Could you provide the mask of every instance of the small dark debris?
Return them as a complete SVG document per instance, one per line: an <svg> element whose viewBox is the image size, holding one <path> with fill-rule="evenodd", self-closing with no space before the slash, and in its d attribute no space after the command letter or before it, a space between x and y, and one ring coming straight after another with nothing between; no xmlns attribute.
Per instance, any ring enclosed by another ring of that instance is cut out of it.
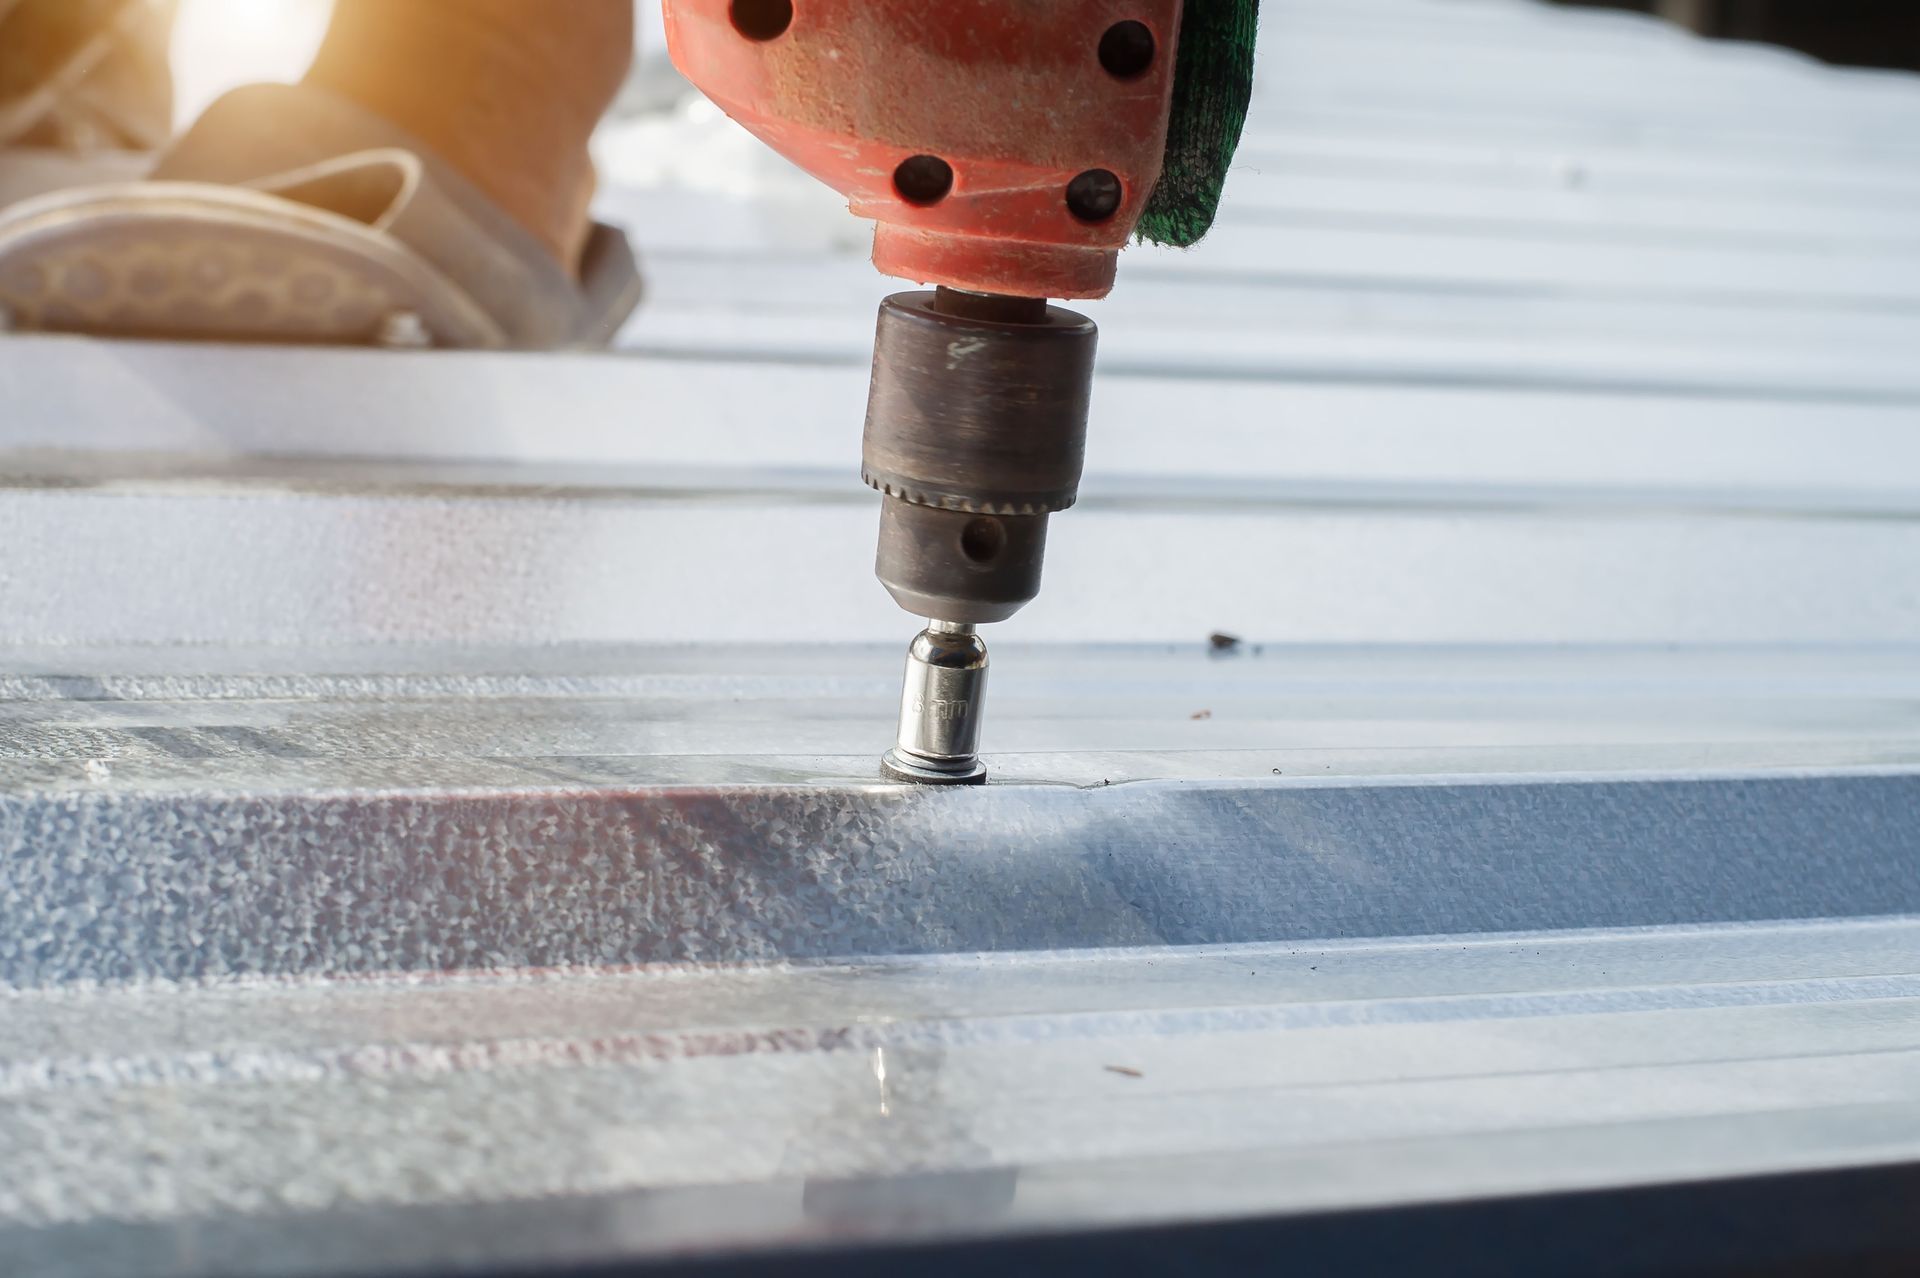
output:
<svg viewBox="0 0 1920 1278"><path fill-rule="evenodd" d="M1116 1065L1106 1065L1104 1070L1121 1076L1133 1079L1139 1079L1144 1077L1143 1071L1129 1067Z"/></svg>
<svg viewBox="0 0 1920 1278"><path fill-rule="evenodd" d="M1208 720L1212 718L1213 712L1209 709L1203 709L1193 713L1190 717L1194 721Z"/></svg>
<svg viewBox="0 0 1920 1278"><path fill-rule="evenodd" d="M1211 650L1217 653L1236 652L1241 646L1243 641L1237 636L1222 632L1214 632L1209 637L1209 643Z"/></svg>

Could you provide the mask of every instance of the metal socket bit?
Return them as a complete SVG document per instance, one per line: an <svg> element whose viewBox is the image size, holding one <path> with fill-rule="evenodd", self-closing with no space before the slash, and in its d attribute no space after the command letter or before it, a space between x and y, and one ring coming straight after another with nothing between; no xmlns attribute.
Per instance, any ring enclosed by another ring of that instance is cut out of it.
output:
<svg viewBox="0 0 1920 1278"><path fill-rule="evenodd" d="M987 772L977 753L989 662L986 646L971 624L935 621L915 637L908 649L897 743L883 758L882 772L892 779L927 784L981 784Z"/></svg>

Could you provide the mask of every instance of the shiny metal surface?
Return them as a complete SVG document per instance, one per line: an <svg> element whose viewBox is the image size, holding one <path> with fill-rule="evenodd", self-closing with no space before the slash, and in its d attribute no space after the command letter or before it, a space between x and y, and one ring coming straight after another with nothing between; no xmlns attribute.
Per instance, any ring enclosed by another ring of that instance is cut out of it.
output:
<svg viewBox="0 0 1920 1278"><path fill-rule="evenodd" d="M847 500L805 493L553 491L541 483L482 493L436 486L395 489L392 468L364 487L314 493L297 481L235 482L222 476L73 487L0 487L0 542L9 548L8 574L0 578L0 643L106 646L158 642L219 645L489 644L758 642L765 634L761 611L738 606L739 598L767 599L789 620L787 642L895 643L902 615L867 572L875 523L869 495L855 483ZM1920 578L1920 520L1861 512L1697 512L1563 506L1540 493L1497 508L1406 501L1325 506L1310 501L1083 503L1051 538L1048 589L995 637L997 642L1190 642L1218 630L1272 643L1840 644L1909 641L1920 632L1920 595L1883 585ZM1263 564L1260 590L1244 590L1224 565Z"/></svg>
<svg viewBox="0 0 1920 1278"><path fill-rule="evenodd" d="M0 705L0 984L21 988L86 982L865 956L1723 922L1920 912L1910 815L1920 801L1920 734L1912 650L1805 653L1218 651L1199 643L1184 651L1031 649L1001 672L991 769L1000 784L944 792L879 782L870 743L890 729L896 657L823 650L470 651L450 666L444 653L16 652L0 658L11 700Z"/></svg>
<svg viewBox="0 0 1920 1278"><path fill-rule="evenodd" d="M868 576L877 501L850 467L879 292L854 226L691 109L621 123L599 140L604 212L638 227L652 291L615 356L524 357L0 340L0 1273L28 1278L348 1275L654 1261L1154 1224L1459 1207L1466 1200L1920 1163L1920 387L1914 160L1920 82L1687 39L1651 21L1494 0L1271 0L1250 137L1215 237L1198 253L1132 252L1104 328L1081 508L1055 531L1047 591L997 633L988 786L937 790L880 781L874 754L897 728L900 614ZM1779 1214L1752 1210L1714 1235L1763 1247ZM1644 1235L1615 1229L1581 1263L1624 1264Z"/></svg>
<svg viewBox="0 0 1920 1278"><path fill-rule="evenodd" d="M979 784L987 778L979 754L990 654L972 624L934 620L910 642L906 659L897 740L883 760L883 772L892 779L931 784Z"/></svg>
<svg viewBox="0 0 1920 1278"><path fill-rule="evenodd" d="M1908 919L1562 932L821 963L116 986L73 984L7 995L0 1025L0 1136L10 1153L0 1192L0 1249L18 1274L47 1275L347 1274L645 1258L858 1239L954 1238L1480 1197L1920 1158L1920 922Z"/></svg>
<svg viewBox="0 0 1920 1278"><path fill-rule="evenodd" d="M9 935L0 941L0 977L12 986L213 976L331 974L1217 943L1920 912L1909 816L1920 807L1920 775L1903 772L1815 777L1363 783L1144 783L1095 789L1011 786L964 792L917 787L695 786L581 793L563 784L412 793L202 794L31 793L0 800L0 837L13 849L0 882Z"/></svg>
<svg viewBox="0 0 1920 1278"><path fill-rule="evenodd" d="M1896 1163L1920 1158L1920 857L1911 834L1920 799L1920 665L1911 649L1218 649L1028 649L1000 675L993 785L959 792L874 783L871 750L898 667L886 648L38 649L0 654L0 1103L0 1255L31 1276L385 1274L422 1266L512 1267L866 1241L987 1237Z"/></svg>
<svg viewBox="0 0 1920 1278"><path fill-rule="evenodd" d="M548 776L528 769L565 768L564 781L586 785L873 782L872 743L896 728L901 654L893 645L673 646L262 648L11 648L0 655L0 762L12 784L61 791L108 782L111 790L413 786L464 775L516 783ZM1901 766L1920 762L1920 652L1914 645L1755 647L1464 647L1243 645L1230 651L1197 641L1177 646L1011 646L1019 658L996 671L991 762L1000 779L1095 788L1104 782L1322 777L1354 779L1420 776L1688 774Z"/></svg>

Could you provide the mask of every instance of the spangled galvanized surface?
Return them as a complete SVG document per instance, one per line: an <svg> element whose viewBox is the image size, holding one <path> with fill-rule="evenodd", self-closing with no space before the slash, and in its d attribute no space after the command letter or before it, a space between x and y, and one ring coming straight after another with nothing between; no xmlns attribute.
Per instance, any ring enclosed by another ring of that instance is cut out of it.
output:
<svg viewBox="0 0 1920 1278"><path fill-rule="evenodd" d="M1266 74L1219 235L1196 254L1131 252L1106 328L1085 509L1058 524L1049 591L999 642L989 749L999 785L973 796L904 794L871 781L908 625L866 577L874 513L852 470L876 280L849 219L695 108L608 131L606 206L637 225L653 291L615 359L220 350L24 339L0 347L0 945L0 1266L37 1274L356 1272L1201 1218L1920 1159L1915 552L1920 468L1914 81L1688 39L1653 22L1484 0L1267 4ZM1209 630L1249 639L1210 658Z"/></svg>
<svg viewBox="0 0 1920 1278"><path fill-rule="evenodd" d="M897 654L824 648L655 649L300 652L16 652L0 663L0 754L11 782L0 804L0 885L10 926L0 938L0 974L13 983L260 973L344 972L1213 942L1882 913L1920 907L1915 847L1905 825L1920 748L1910 650L1652 650L1210 648L1014 651L999 684L995 786L980 794L923 793L880 785L868 742L884 735Z"/></svg>
<svg viewBox="0 0 1920 1278"><path fill-rule="evenodd" d="M947 1237L1437 1199L1892 1161L1920 1157L1920 925L1911 919L885 961L867 963L56 989L7 995L0 1030L0 1133L11 1159L0 1197L0 1250L33 1274L304 1274L602 1258L862 1238Z"/></svg>
<svg viewBox="0 0 1920 1278"><path fill-rule="evenodd" d="M0 799L0 845L10 849L0 890L9 936L0 943L0 977L13 984L237 974L341 973L1224 942L1920 912L1919 777L1898 775L1850 778L1368 785L1145 783L1095 789L1007 786L976 795L870 788L652 788L636 792L245 796L74 796Z"/></svg>

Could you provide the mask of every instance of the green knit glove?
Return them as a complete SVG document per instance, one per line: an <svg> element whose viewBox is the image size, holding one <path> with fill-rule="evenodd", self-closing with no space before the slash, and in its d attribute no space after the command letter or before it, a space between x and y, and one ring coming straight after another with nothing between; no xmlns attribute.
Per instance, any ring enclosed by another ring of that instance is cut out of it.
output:
<svg viewBox="0 0 1920 1278"><path fill-rule="evenodd" d="M1214 222L1229 167L1240 140L1251 97L1259 0L1187 0L1181 27L1167 148L1162 175L1148 202L1135 234L1140 240L1185 248L1201 240Z"/></svg>

